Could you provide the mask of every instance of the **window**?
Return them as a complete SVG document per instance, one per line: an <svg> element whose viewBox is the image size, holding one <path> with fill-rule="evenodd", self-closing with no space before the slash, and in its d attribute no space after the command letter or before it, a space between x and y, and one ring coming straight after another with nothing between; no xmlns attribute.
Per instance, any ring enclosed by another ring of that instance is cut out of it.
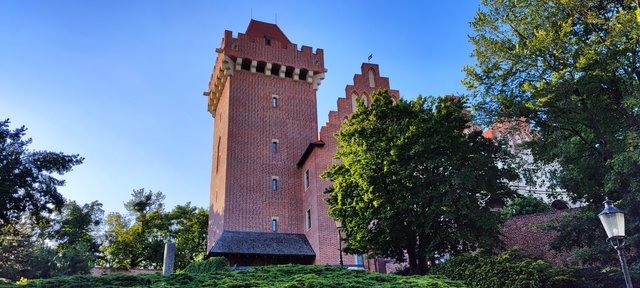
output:
<svg viewBox="0 0 640 288"><path fill-rule="evenodd" d="M278 151L278 144L280 142L276 139L272 139L272 151L273 153L277 153Z"/></svg>
<svg viewBox="0 0 640 288"><path fill-rule="evenodd" d="M269 38L265 36L264 39L265 37L265 44L269 46L271 45L271 39L269 39Z"/></svg>
<svg viewBox="0 0 640 288"><path fill-rule="evenodd" d="M368 105L367 95L365 94L363 94L361 98L363 99L363 102L365 106L369 106Z"/></svg>
<svg viewBox="0 0 640 288"><path fill-rule="evenodd" d="M220 157L220 147L221 137L219 136L217 147L216 166L216 175L218 172Z"/></svg>
<svg viewBox="0 0 640 288"><path fill-rule="evenodd" d="M272 95L272 106L273 108L277 108L279 103L278 102L278 98L280 98L276 95Z"/></svg>
<svg viewBox="0 0 640 288"><path fill-rule="evenodd" d="M357 106L357 96L354 92L351 97L352 97L352 111L355 112L356 112Z"/></svg>
<svg viewBox="0 0 640 288"><path fill-rule="evenodd" d="M275 191L277 190L278 183L278 179L275 177L273 177L272 180L272 190Z"/></svg>
<svg viewBox="0 0 640 288"><path fill-rule="evenodd" d="M355 255L355 264L358 266L363 266L363 256L361 255Z"/></svg>
<svg viewBox="0 0 640 288"><path fill-rule="evenodd" d="M371 69L368 71L369 85L371 88L375 87L375 82L374 78L375 78L373 69Z"/></svg>
<svg viewBox="0 0 640 288"><path fill-rule="evenodd" d="M271 222L272 228L272 232L277 232L277 222L278 222L277 218L272 218L272 224Z"/></svg>
<svg viewBox="0 0 640 288"><path fill-rule="evenodd" d="M306 212L306 224L307 230L311 229L311 213L309 208Z"/></svg>
<svg viewBox="0 0 640 288"><path fill-rule="evenodd" d="M307 169L304 174L304 183L305 191L309 186L309 170Z"/></svg>

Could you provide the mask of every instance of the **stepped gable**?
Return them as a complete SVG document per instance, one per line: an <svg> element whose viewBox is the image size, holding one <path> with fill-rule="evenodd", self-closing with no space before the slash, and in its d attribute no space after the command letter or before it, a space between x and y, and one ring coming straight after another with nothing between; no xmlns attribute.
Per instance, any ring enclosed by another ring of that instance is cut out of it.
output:
<svg viewBox="0 0 640 288"><path fill-rule="evenodd" d="M352 113L354 112L355 98L365 98L365 103L371 103L370 95L375 91L381 89L387 89L395 101L400 100L400 94L398 90L390 89L389 78L380 76L378 64L364 63L361 66L361 74L355 74L353 78L353 84L346 85L345 90L345 97L338 98L337 103L337 111L330 111L327 123L320 129L319 136L319 140L325 141L329 139L333 140L333 136L340 128L342 121Z"/></svg>
<svg viewBox="0 0 640 288"><path fill-rule="evenodd" d="M395 101L399 100L399 90L389 90L389 78L379 76L379 68L377 64L364 63L361 67L361 73L354 76L353 83L345 87L345 96L337 99L337 110L329 112L329 120L320 130L317 141L310 143L297 164L300 172L300 178L309 179L308 187L302 195L303 210L309 211L308 218L313 225L304 232L309 242L316 254L315 264L334 263L340 257L339 250L335 248L339 246L338 236L335 222L328 215L328 205L325 200L328 195L324 192L332 185L328 179L323 179L319 176L334 162L334 158L337 148L337 143L334 134L340 130L342 122L353 112L356 99L364 99L364 103L371 104L370 94L379 89L387 89ZM358 264L356 255L348 255L344 254L344 265L364 265L364 267L383 267L383 263L377 259L371 260ZM376 268L371 268L377 271L383 271Z"/></svg>

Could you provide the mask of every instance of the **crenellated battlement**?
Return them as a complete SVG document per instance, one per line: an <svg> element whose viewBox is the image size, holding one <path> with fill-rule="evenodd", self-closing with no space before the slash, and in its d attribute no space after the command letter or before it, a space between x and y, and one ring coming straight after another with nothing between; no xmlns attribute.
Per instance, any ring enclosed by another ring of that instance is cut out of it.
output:
<svg viewBox="0 0 640 288"><path fill-rule="evenodd" d="M258 73L273 77L286 78L296 81L303 81L313 85L314 90L318 89L327 70L324 66L324 54L322 49L318 49L314 52L310 46L301 46L300 51L296 44L290 42L286 36L276 25L268 23L252 20L247 29L246 33L238 33L235 38L230 30L226 30L220 47L215 50L218 54L213 72L209 84L209 88L203 95L209 97L208 110L214 118L222 91L228 77L233 75L234 71L246 71L250 73Z"/></svg>
<svg viewBox="0 0 640 288"><path fill-rule="evenodd" d="M237 58L248 58L259 61L274 63L301 68L317 72L324 72L324 54L323 49L316 49L314 53L313 48L303 45L298 51L298 45L293 43L283 42L264 36L257 36L238 33L237 37L233 37L232 32L227 30L224 37L225 40L222 47L225 51L226 55Z"/></svg>

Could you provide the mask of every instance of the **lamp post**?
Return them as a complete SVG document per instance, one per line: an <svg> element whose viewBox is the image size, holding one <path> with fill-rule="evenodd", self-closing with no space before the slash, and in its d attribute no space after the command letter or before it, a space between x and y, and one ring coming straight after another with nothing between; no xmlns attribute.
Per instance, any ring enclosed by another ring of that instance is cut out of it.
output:
<svg viewBox="0 0 640 288"><path fill-rule="evenodd" d="M610 243L618 253L626 285L627 288L633 288L624 252L624 241L626 237L625 234L625 227L624 212L618 209L613 205L613 201L607 199L604 203L605 209L598 215L606 232Z"/></svg>
<svg viewBox="0 0 640 288"><path fill-rule="evenodd" d="M342 241L343 237L342 236L342 232L341 227L342 229L342 223L338 220L335 221L337 229L339 233L339 249L340 255L339 262L341 267L344 267L342 251Z"/></svg>

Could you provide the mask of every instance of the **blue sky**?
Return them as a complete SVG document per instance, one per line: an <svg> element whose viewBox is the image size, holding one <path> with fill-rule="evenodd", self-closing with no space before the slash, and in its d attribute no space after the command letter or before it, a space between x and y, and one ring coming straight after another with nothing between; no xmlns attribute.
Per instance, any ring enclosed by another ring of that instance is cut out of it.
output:
<svg viewBox="0 0 640 288"><path fill-rule="evenodd" d="M205 208L208 204L212 151L213 119L206 109L205 92L215 58L215 48L219 46L224 30L244 32L251 18L273 23L277 12L277 23L292 42L325 50L325 62L328 72L317 94L319 124L326 122L328 111L336 108L337 97L344 97L344 86L350 83L369 54L374 54L371 62L380 64L381 75L389 77L393 89L399 89L402 97L412 99L419 95L464 94L462 66L474 62L470 55L472 47L468 41L469 25L478 7L478 1L277 1L59 1L0 0L0 118L11 118L13 128L23 124L29 129L27 135L34 140L31 148L79 154L85 158L85 162L63 177L68 184L60 190L66 198L84 203L99 199L106 211L123 211L123 202L129 200L132 189L143 188L165 192L167 207L188 202Z"/></svg>

